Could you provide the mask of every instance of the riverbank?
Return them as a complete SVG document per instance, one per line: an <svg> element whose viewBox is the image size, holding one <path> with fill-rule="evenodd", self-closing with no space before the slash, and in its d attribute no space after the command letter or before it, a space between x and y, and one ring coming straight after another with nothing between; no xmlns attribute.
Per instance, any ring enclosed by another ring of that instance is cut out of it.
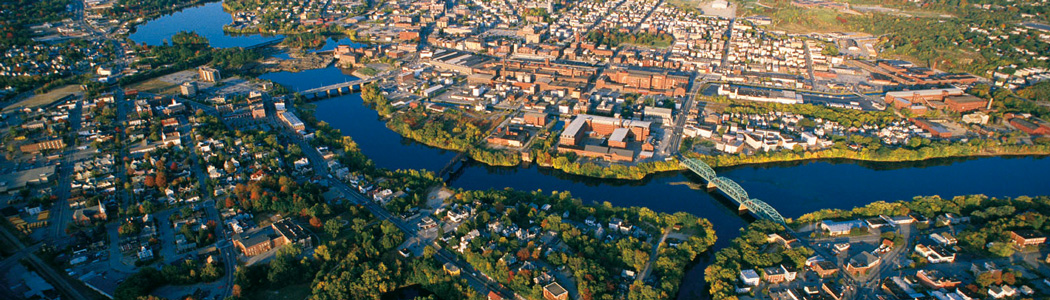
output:
<svg viewBox="0 0 1050 300"><path fill-rule="evenodd" d="M288 47L282 46L276 46L277 51L288 53L289 59L282 59L271 56L261 60L253 65L245 67L247 71L256 74L261 74L284 71L291 72L300 72L304 70L308 70L325 68L332 64L335 59L331 56L327 56L316 53L297 51Z"/></svg>
<svg viewBox="0 0 1050 300"><path fill-rule="evenodd" d="M1006 156L1050 155L1050 144L1018 145L1004 145L994 140L973 140L967 143L932 142L913 149L906 148L870 150L857 150L833 148L813 152L805 151L799 152L783 151L745 155L701 155L687 152L687 156L698 158L713 167L728 167L776 163L824 160L846 160L860 162L893 163L922 161L931 159ZM519 165L522 161L520 153L496 150L479 146L485 130L490 124L474 124L465 120L461 114L449 117L445 114L423 115L411 118L408 113L394 115L395 110L383 94L373 88L367 86L361 95L365 103L375 109L386 122L386 127L404 137L432 147L459 152L467 152L472 159L490 166L510 167ZM529 152L532 161L543 167L550 168L569 174L602 179L641 180L656 173L682 171L687 169L675 159L643 162L632 165L616 164L600 165L593 162L580 162L573 158L552 151L553 140L541 142Z"/></svg>
<svg viewBox="0 0 1050 300"><path fill-rule="evenodd" d="M739 166L827 160L843 160L855 162L892 163L918 162L935 159L1019 156L1045 156L1050 155L1050 145L1021 145L1017 146L1005 145L990 146L978 148L971 148L965 145L940 145L912 150L899 148L886 153L857 151L840 149L831 149L814 152L778 152L748 155L701 155L693 153L685 154L690 157L698 158L713 167L735 167Z"/></svg>

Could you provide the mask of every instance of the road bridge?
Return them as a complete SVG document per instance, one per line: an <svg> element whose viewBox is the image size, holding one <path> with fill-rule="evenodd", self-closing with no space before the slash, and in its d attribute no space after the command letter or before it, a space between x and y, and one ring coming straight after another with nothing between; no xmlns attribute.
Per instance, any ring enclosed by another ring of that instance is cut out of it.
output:
<svg viewBox="0 0 1050 300"><path fill-rule="evenodd" d="M366 84L394 77L398 73L394 71L389 71L369 78L328 85L301 91L298 92L309 100L317 100L330 97L359 92L364 84Z"/></svg>
<svg viewBox="0 0 1050 300"><path fill-rule="evenodd" d="M724 195L738 206L738 210L751 212L756 218L771 220L786 226L786 221L778 211L770 205L762 200L750 198L745 189L733 180L722 176L717 176L716 172L709 165L698 159L679 156L680 163L699 176L707 183L707 188L716 190Z"/></svg>
<svg viewBox="0 0 1050 300"><path fill-rule="evenodd" d="M262 42L257 44L244 47L244 49L249 50L258 49L267 47L279 44L279 43L283 42L284 38L285 37L280 37L272 40Z"/></svg>

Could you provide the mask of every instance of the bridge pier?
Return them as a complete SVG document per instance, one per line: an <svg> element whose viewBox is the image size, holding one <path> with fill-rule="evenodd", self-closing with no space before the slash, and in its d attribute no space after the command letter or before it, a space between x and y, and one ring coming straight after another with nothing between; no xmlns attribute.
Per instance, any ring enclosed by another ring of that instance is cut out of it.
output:
<svg viewBox="0 0 1050 300"><path fill-rule="evenodd" d="M709 192L716 190L718 187L713 181L707 181L706 185L705 186L706 190Z"/></svg>

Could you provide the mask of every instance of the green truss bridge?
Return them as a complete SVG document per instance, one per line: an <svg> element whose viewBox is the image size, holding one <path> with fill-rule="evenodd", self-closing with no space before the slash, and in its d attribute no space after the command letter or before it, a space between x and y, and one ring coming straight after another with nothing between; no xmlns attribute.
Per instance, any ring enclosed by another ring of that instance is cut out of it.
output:
<svg viewBox="0 0 1050 300"><path fill-rule="evenodd" d="M771 220L780 224L786 225L785 220L779 212L767 203L761 200L750 198L744 188L734 181L726 177L718 176L712 168L701 160L679 156L679 161L690 170L700 176L706 182L709 189L715 189L719 191L736 204L738 205L738 209L748 211L758 218Z"/></svg>

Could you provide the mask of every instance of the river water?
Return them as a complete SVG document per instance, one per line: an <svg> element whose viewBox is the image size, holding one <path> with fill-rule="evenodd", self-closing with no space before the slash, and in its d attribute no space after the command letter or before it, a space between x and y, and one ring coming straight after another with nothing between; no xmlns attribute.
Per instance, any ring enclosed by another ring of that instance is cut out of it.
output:
<svg viewBox="0 0 1050 300"><path fill-rule="evenodd" d="M212 47L220 48L239 47L247 47L281 38L281 36L245 35L228 35L223 30L223 26L230 24L233 20L231 15L223 11L222 2L213 2L187 8L172 14L166 15L137 26L129 38L136 43L151 45L161 45L165 40L170 44L172 36L180 31L192 31L208 39Z"/></svg>
<svg viewBox="0 0 1050 300"><path fill-rule="evenodd" d="M995 196L1050 195L1050 159L1038 157L986 157L970 159L943 159L910 163L857 163L845 161L820 161L747 166L715 169L720 175L735 180L754 198L763 199L788 219L823 208L850 208L881 200L892 201L909 199L918 195L939 195L943 197L972 194ZM661 173L639 181L602 180L571 175L556 170L534 166L491 167L471 162L448 183L451 187L469 189L502 189L508 187L520 190L567 191L586 202L608 202L620 206L643 206L658 212L672 213L683 211L708 219L714 224L719 238L716 249L726 246L747 222L723 201L704 191L692 189L687 183L700 183L698 176L680 172ZM314 102L317 118L330 124L355 140L363 153L383 168L440 170L456 153L423 145L402 137L387 128L376 112L363 105L360 95L352 94ZM300 90L325 85L311 79L319 74L341 74L335 67L298 73L267 74L262 77ZM679 299L692 299L698 296L702 287L705 258L690 270Z"/></svg>
<svg viewBox="0 0 1050 300"><path fill-rule="evenodd" d="M719 174L737 181L752 197L764 200L789 219L822 208L849 208L883 200L891 201L907 199L917 195L940 195L944 197L969 194L984 194L993 196L1050 195L1050 159L1037 157L989 158L945 159L914 163L861 163L825 161L761 165L718 169ZM726 203L706 192L692 189L685 183L699 183L697 176L680 172L660 173L639 181L601 180L570 175L554 170L534 166L492 167L469 163L448 182L451 187L469 189L500 189L509 187L520 190L567 191L586 202L608 202L621 206L644 206L658 212L688 212L708 219L714 224L719 238L714 250L726 246L747 221ZM351 94L315 102L317 118L330 124L355 140L363 153L384 168L438 170L454 157L456 153L426 146L404 138L387 128L376 112L364 106L359 95ZM131 39L153 45L158 44L180 30L193 30L208 38L214 47L251 46L274 38L255 35L234 37L223 34L221 27L230 22L229 14L222 12L221 4L217 2L186 9L141 25ZM357 79L334 67L293 73L279 72L266 74L260 77L284 85L293 90L302 90ZM710 255L690 270L678 299L702 298L703 270ZM326 48L346 41L330 41Z"/></svg>

